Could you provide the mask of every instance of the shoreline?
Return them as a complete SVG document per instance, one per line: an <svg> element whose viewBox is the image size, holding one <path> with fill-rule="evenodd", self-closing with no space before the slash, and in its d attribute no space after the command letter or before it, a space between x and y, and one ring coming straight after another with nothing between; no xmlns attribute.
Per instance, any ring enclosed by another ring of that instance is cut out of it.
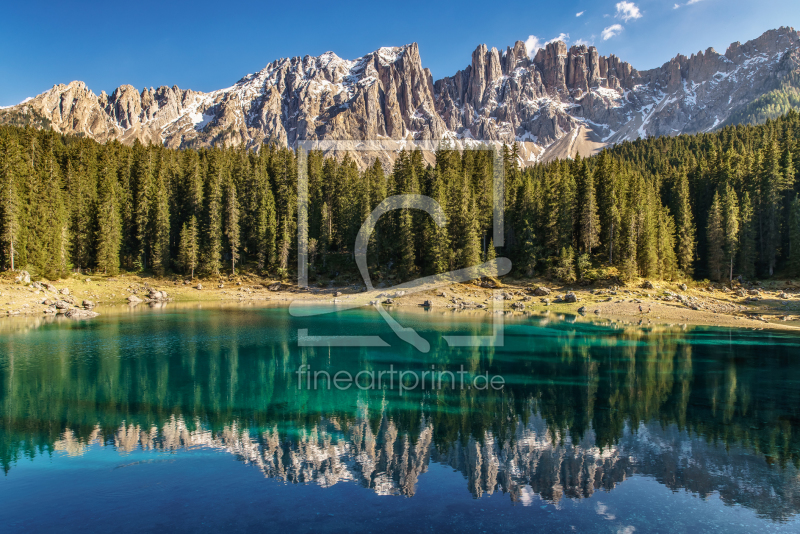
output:
<svg viewBox="0 0 800 534"><path fill-rule="evenodd" d="M385 287L367 293L363 284L300 289L293 285L245 275L232 280L208 280L158 279L137 275L126 274L113 276L77 276L44 284L21 284L6 276L0 280L0 318L46 316L65 311L54 309L54 303L59 300L67 302L71 308L91 310L101 313L125 306L218 304L290 305L294 301L322 304L344 309L385 302L387 309L447 311L471 311L484 314L503 311L521 315L544 312L580 316L595 321L603 319L633 323L643 326L668 325L707 326L800 331L800 290L790 282L771 282L750 290L730 291L717 284L689 287L673 282L643 282L622 287L601 287L551 286L543 280L503 280L499 287L489 288L470 283L455 283L440 287L427 287L414 293ZM149 300L150 291L166 292L166 299ZM569 294L575 295L575 302L558 301ZM129 296L142 301L135 304L128 304ZM548 295L535 289L547 287Z"/></svg>

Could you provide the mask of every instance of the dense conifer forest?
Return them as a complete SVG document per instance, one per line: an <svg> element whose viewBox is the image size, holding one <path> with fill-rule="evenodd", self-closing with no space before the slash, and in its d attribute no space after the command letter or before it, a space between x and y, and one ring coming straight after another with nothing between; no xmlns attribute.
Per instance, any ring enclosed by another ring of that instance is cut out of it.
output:
<svg viewBox="0 0 800 534"><path fill-rule="evenodd" d="M357 232L368 213L389 195L415 193L431 196L446 210L448 225L440 229L422 210L398 210L382 217L370 243L369 260L374 279L407 279L473 265L500 255L512 259L516 276L550 276L566 282L614 277L624 280L640 277L665 279L800 276L800 188L794 162L800 155L800 115L793 111L766 124L729 126L713 133L644 139L620 144L595 156L519 168L516 145L502 147L506 186L506 246L495 249L492 242L492 154L484 150L455 151L443 144L436 153L436 166L426 165L420 152L402 152L391 170L376 162L361 172L349 156L337 161L318 152L307 153L310 280L315 282L355 268L352 253ZM297 154L288 148L265 144L257 151L234 147L176 151L157 146L106 144L31 128L1 126L0 131L0 267L22 269L52 279L70 271L115 273L120 271L215 276L242 269L288 278L296 271L297 238Z"/></svg>

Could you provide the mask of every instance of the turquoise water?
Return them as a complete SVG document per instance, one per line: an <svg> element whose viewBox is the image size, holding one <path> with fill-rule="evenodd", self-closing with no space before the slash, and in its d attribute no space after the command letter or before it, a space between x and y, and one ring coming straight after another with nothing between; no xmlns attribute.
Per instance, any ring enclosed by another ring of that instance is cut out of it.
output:
<svg viewBox="0 0 800 534"><path fill-rule="evenodd" d="M432 346L425 354L399 339L375 310L364 309L314 317L292 317L286 308L167 308L128 314L107 313L87 322L8 319L0 327L0 506L4 531L113 529L118 532L163 529L183 531L254 530L316 532L470 531L613 532L797 532L800 528L800 336L749 330L596 324L552 315L505 316L502 346L451 348L443 336L493 334L492 316L434 312L392 313L402 327L413 327ZM308 336L380 335L389 347L298 346L298 329L308 329ZM339 389L324 377L362 373L359 385ZM457 380L431 381L412 387L420 372L453 373ZM369 384L369 376L405 371L405 380Z"/></svg>

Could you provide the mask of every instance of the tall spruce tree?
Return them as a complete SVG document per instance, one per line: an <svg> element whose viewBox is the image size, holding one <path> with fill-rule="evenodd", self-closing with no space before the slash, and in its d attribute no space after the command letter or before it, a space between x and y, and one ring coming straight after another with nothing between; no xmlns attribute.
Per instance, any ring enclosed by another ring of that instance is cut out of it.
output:
<svg viewBox="0 0 800 534"><path fill-rule="evenodd" d="M676 235L677 247L677 260L678 266L685 276L692 276L696 249L695 226L692 212L688 178L685 172L680 172L677 177L676 183L675 200L676 211L675 222L677 229Z"/></svg>
<svg viewBox="0 0 800 534"><path fill-rule="evenodd" d="M18 184L27 170L22 159L17 139L9 131L2 131L0 135L0 240L3 265L12 270L16 270L15 258L17 254L15 247L19 247L21 208L18 188Z"/></svg>
<svg viewBox="0 0 800 534"><path fill-rule="evenodd" d="M207 199L205 211L205 244L203 253L205 269L219 277L222 257L222 239L223 235L222 226L223 222L222 187L225 180L226 169L222 154L217 152L213 156L206 183L205 198Z"/></svg>
<svg viewBox="0 0 800 534"><path fill-rule="evenodd" d="M727 183L722 201L724 214L724 251L728 260L729 282L732 285L734 264L739 245L740 223L740 214L738 198L735 191L729 182Z"/></svg>
<svg viewBox="0 0 800 534"><path fill-rule="evenodd" d="M586 161L584 159L581 163L579 172L581 187L581 195L579 199L579 208L580 212L579 221L579 230L580 242L583 252L591 255L592 251L599 243L600 221L598 213L594 180L594 175L589 169Z"/></svg>
<svg viewBox="0 0 800 534"><path fill-rule="evenodd" d="M409 280L415 277L417 270L415 262L416 258L416 251L414 247L413 222L410 209L405 208L400 211L400 215L398 237L398 250L399 254L398 269L401 276L404 280Z"/></svg>
<svg viewBox="0 0 800 534"><path fill-rule="evenodd" d="M789 244L788 259L788 272L790 276L800 276L800 196L796 196L789 206L788 227Z"/></svg>
<svg viewBox="0 0 800 534"><path fill-rule="evenodd" d="M760 193L759 204L760 223L759 224L761 252L761 258L769 275L772 276L777 263L778 251L780 244L780 230L781 190L784 183L784 178L781 171L779 150L777 142L773 139L766 143L761 155L762 163L759 181L759 189Z"/></svg>
<svg viewBox="0 0 800 534"><path fill-rule="evenodd" d="M151 203L152 213L149 218L151 226L150 235L152 260L151 264L153 271L162 276L169 267L170 257L170 227L169 196L167 186L167 170L166 165L162 159L154 185L154 197Z"/></svg>
<svg viewBox="0 0 800 534"><path fill-rule="evenodd" d="M724 248L725 244L724 223L724 215L722 203L719 194L715 192L709 214L707 229L708 255L708 267L711 279L720 280L722 277L725 254Z"/></svg>
<svg viewBox="0 0 800 534"><path fill-rule="evenodd" d="M744 276L751 277L755 275L756 268L757 246L756 242L757 234L757 221L749 193L745 191L742 198L740 214L741 225L740 226L740 237L738 265L741 272Z"/></svg>
<svg viewBox="0 0 800 534"><path fill-rule="evenodd" d="M262 270L275 262L275 250L277 234L274 196L271 190L266 173L258 179L258 186L255 193L257 199L255 221L255 234L258 268Z"/></svg>
<svg viewBox="0 0 800 534"><path fill-rule="evenodd" d="M117 274L120 261L119 257L121 242L121 219L119 211L119 204L117 187L115 162L110 152L104 152L99 164L98 187L97 214L98 220L103 222L97 226L96 243L96 260L97 268L108 274Z"/></svg>
<svg viewBox="0 0 800 534"><path fill-rule="evenodd" d="M195 269L197 268L199 255L199 241L197 219L195 216L191 216L188 223L184 223L180 235L179 254L178 259L180 264L185 270L190 272L191 278L193 281Z"/></svg>
<svg viewBox="0 0 800 534"><path fill-rule="evenodd" d="M154 183L154 174L156 170L157 156L154 149L142 145L137 142L134 146L134 184L135 227L138 252L138 269L145 269L149 267L150 261L152 227L151 226L151 216L154 212L153 206L155 198Z"/></svg>
<svg viewBox="0 0 800 534"><path fill-rule="evenodd" d="M239 208L237 194L235 186L231 179L227 181L225 195L225 234L231 258L231 271L234 275L236 262L239 258L240 236Z"/></svg>

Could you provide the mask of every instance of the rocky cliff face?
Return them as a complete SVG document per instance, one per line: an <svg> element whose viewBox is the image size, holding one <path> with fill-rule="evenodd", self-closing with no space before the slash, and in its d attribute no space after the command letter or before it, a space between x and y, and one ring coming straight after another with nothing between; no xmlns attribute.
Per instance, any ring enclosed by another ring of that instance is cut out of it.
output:
<svg viewBox="0 0 800 534"><path fill-rule="evenodd" d="M320 56L277 60L227 88L205 94L172 86L139 91L128 85L117 88L111 95L96 95L81 82L59 85L31 100L0 111L0 122L29 123L65 133L85 135L102 142L113 139L132 144L134 140L177 148L219 144L257 146L266 141L292 144L301 140L451 140L462 146L478 140L520 142L523 163L591 153L606 145L640 137L709 131L724 123L733 112L775 87L789 73L800 71L800 36L793 28L779 28L745 44L733 43L723 56L712 49L687 57L679 55L655 70L639 71L615 56L601 56L595 47L575 46L569 48L562 42L552 42L532 55L521 41L501 52L481 45L473 52L470 65L453 75L434 82L429 69L423 68L417 44L381 49L349 62L329 52Z"/></svg>

